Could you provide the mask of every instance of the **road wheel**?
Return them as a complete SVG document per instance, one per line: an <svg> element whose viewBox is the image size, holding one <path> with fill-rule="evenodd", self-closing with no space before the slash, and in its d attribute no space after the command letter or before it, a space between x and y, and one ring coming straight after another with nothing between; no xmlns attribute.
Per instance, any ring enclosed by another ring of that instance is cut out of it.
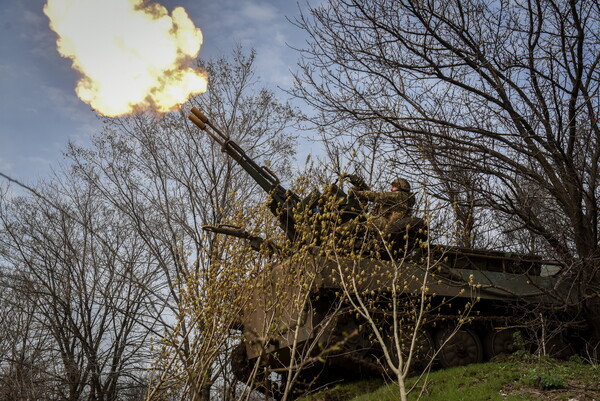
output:
<svg viewBox="0 0 600 401"><path fill-rule="evenodd" d="M481 342L478 335L474 331L466 329L460 329L454 333L454 330L442 330L436 334L435 342L438 349L440 349L438 356L440 364L443 368L466 365L473 363L479 363L483 361L483 350Z"/></svg>
<svg viewBox="0 0 600 401"><path fill-rule="evenodd" d="M518 350L519 346L515 342L515 336L518 330L511 329L497 330L493 329L485 335L483 342L484 352L487 360L499 355L504 354L511 354Z"/></svg>
<svg viewBox="0 0 600 401"><path fill-rule="evenodd" d="M411 363L411 368L417 369L421 370L427 366L433 357L435 348L433 339L431 335L427 330L421 329L416 338L415 347L413 351L413 357ZM389 351L394 365L398 367L398 356L393 333L389 333L384 340L386 346ZM402 335L401 334L400 345L403 349L402 352L403 358L407 358L412 338L413 331L410 330Z"/></svg>

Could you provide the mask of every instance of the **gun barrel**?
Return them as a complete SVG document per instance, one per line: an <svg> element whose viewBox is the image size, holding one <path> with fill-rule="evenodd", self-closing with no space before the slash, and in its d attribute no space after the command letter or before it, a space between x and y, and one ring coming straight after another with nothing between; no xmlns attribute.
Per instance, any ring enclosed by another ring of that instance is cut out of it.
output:
<svg viewBox="0 0 600 401"><path fill-rule="evenodd" d="M217 226L209 225L203 225L202 227L204 231L211 232L218 234L223 234L247 240L253 249L260 252L263 248L268 250L273 253L281 251L281 249L274 243L261 237L253 235L246 231L240 227L228 225L221 225Z"/></svg>
<svg viewBox="0 0 600 401"><path fill-rule="evenodd" d="M216 142L220 145L223 151L227 153L243 167L267 192L272 191L274 186L278 184L279 181L272 172L266 172L264 167L261 167L244 152L239 145L222 132L197 108L193 107L189 118L194 124L204 131ZM211 130L207 129L208 126Z"/></svg>
<svg viewBox="0 0 600 401"><path fill-rule="evenodd" d="M272 200L269 206L272 212L279 220L289 239L294 239L296 235L294 225L293 208L300 200L297 194L291 192L282 187L278 178L271 170L266 167L261 167L252 159L248 156L240 146L221 131L197 108L193 107L189 118L194 124L204 131L217 143L221 146L222 151L226 153L230 156L271 196Z"/></svg>
<svg viewBox="0 0 600 401"><path fill-rule="evenodd" d="M207 123L208 121L208 117L201 112L200 110L195 107L192 107L191 112L200 120L204 123Z"/></svg>
<svg viewBox="0 0 600 401"><path fill-rule="evenodd" d="M203 225L202 227L204 231L216 233L224 234L241 238L250 238L251 234L241 228L236 226L226 225L212 226L214 225Z"/></svg>
<svg viewBox="0 0 600 401"><path fill-rule="evenodd" d="M206 131L206 124L213 130L225 141L229 140L229 137L223 133L209 120L207 116L203 114L200 110L195 107L192 107L191 112L190 119L198 126L202 129Z"/></svg>
<svg viewBox="0 0 600 401"><path fill-rule="evenodd" d="M191 121L201 129L206 131L206 127L205 123L200 120L196 115L192 114L191 113L189 117Z"/></svg>

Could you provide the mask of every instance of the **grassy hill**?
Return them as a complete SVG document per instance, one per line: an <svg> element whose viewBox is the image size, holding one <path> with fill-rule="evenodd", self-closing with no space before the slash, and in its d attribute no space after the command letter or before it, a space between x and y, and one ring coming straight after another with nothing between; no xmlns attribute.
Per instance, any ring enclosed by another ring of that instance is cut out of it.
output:
<svg viewBox="0 0 600 401"><path fill-rule="evenodd" d="M412 378L408 380L408 386L414 386L408 400L445 401L527 401L531 400L600 401L600 366L583 363L579 358L573 358L566 362L520 354L485 363L432 372L419 380ZM382 381L369 381L338 385L329 389L301 398L302 401L396 401L400 399L396 386L392 383L387 385Z"/></svg>

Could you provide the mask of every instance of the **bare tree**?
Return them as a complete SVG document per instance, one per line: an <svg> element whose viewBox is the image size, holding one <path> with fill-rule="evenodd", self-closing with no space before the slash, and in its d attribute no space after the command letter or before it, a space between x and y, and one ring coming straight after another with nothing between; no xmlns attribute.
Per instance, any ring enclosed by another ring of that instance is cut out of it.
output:
<svg viewBox="0 0 600 401"><path fill-rule="evenodd" d="M565 269L578 279L582 306L596 338L600 340L600 326L596 317L600 309L600 259L598 211L600 150L600 79L599 4L593 0L573 1L533 0L524 2L381 0L366 2L354 0L331 0L312 9L296 23L311 36L297 75L295 93L323 112L327 119L315 123L343 127L358 121L376 120L385 123L380 133L406 151L407 160L419 158L414 167L463 193L465 186L460 177L469 176L467 204L472 200L496 212L510 230L524 230L543 240L549 252L564 261ZM431 144L435 152L423 152Z"/></svg>
<svg viewBox="0 0 600 401"><path fill-rule="evenodd" d="M222 149L188 120L185 107L181 112L158 116L143 114L107 121L104 132L96 138L93 150L71 147L69 154L77 172L95 187L107 202L126 216L125 221L145 245L161 272L164 286L159 295L166 310L160 318L165 334L161 346L162 354L153 379L159 386L151 395L159 395L161 389L179 391L193 399L209 400L212 384L228 372L227 365L217 363L221 352L226 352L231 345L231 328L238 315L233 305L236 294L234 280L241 280L249 267L240 254L232 255L229 245L202 231L203 224L239 223L245 211L251 217L246 220L252 224L251 206L264 199L258 193L255 185L232 160L222 153ZM285 173L290 171L289 163L294 143L289 133L294 117L294 110L288 105L280 102L272 91L258 87L253 68L254 52L246 54L237 48L231 60L223 58L203 65L209 73L210 84L207 92L191 100L189 105L198 107L220 126L226 135L239 142L249 154ZM237 266L233 269L224 262L235 259Z"/></svg>
<svg viewBox="0 0 600 401"><path fill-rule="evenodd" d="M41 399L52 391L53 387L57 382L54 376L48 373L53 371L54 363L54 354L48 351L53 349L53 339L39 319L39 312L34 303L28 302L28 298L15 283L7 270L3 269L0 287L2 291L0 298L0 371L0 400L16 400Z"/></svg>
<svg viewBox="0 0 600 401"><path fill-rule="evenodd" d="M135 386L150 360L148 337L155 323L151 288L156 279L156 270L142 244L121 221L122 216L106 206L93 188L78 180L63 176L53 185L46 185L37 192L43 196L2 199L0 253L10 266L2 283L7 294L19 294L3 301L3 307L12 307L15 328L11 336L15 348L11 353L12 357L6 360L8 368L14 372L15 396L75 400L116 400L124 387Z"/></svg>

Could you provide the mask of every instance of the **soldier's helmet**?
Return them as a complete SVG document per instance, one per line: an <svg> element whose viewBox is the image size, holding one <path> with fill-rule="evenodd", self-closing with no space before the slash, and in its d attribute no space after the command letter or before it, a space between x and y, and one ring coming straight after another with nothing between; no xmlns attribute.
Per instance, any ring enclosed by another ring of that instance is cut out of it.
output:
<svg viewBox="0 0 600 401"><path fill-rule="evenodd" d="M392 187L395 187L402 191L409 192L411 190L409 182L405 179L401 178L395 178L391 183Z"/></svg>

